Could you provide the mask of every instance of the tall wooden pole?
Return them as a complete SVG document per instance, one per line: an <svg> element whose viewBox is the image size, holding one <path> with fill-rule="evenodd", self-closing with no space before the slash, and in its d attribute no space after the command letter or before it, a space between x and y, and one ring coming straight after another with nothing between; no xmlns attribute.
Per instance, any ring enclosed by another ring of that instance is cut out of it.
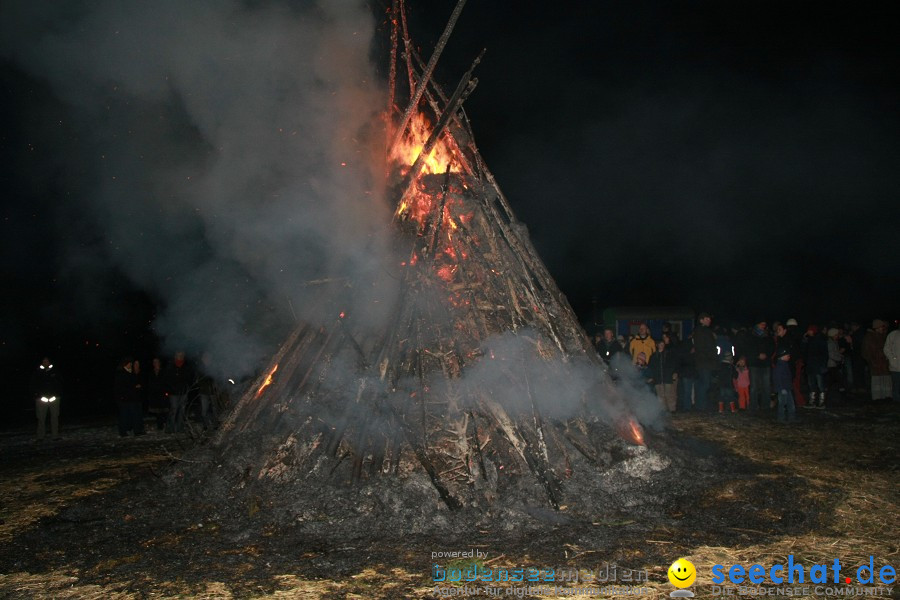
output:
<svg viewBox="0 0 900 600"><path fill-rule="evenodd" d="M409 87L409 95L411 101L415 93L416 87L414 76L414 71L411 56L413 49L412 43L409 36L405 5L405 0L400 0L400 14L405 54L405 61L407 68Z"/></svg>
<svg viewBox="0 0 900 600"><path fill-rule="evenodd" d="M393 114L395 98L396 78L396 67L398 48L398 31L399 27L398 18L398 0L392 0L390 17L391 25L391 45L389 75L389 92L388 115L390 121Z"/></svg>

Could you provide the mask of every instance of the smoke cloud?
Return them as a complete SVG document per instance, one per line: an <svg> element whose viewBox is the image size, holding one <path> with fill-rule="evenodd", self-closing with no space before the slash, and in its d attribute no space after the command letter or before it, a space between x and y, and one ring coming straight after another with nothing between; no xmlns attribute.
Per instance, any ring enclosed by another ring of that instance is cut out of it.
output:
<svg viewBox="0 0 900 600"><path fill-rule="evenodd" d="M356 294L347 283L375 278L387 253L384 224L389 218L374 150L382 143L378 115L387 102L369 57L375 25L372 13L361 1L346 0L246 2L222 0L122 2L112 0L41 3L9 0L2 7L0 55L33 78L46 84L64 107L73 137L47 140L65 154L55 187L73 221L86 212L98 240L87 248L83 241L66 253L73 258L61 267L73 285L100 297L86 275L116 266L137 286L155 295L164 307L155 324L169 351L210 352L221 375L237 376L252 371L293 319L320 321L336 317L339 310L356 311L361 321L375 326L378 314L352 302ZM333 290L345 291L343 303L334 299Z"/></svg>
<svg viewBox="0 0 900 600"><path fill-rule="evenodd" d="M444 386L453 385L460 397L474 399L484 395L497 402L512 416L535 415L561 420L592 415L613 424L631 415L647 426L661 429L665 420L661 403L628 360L615 366L616 382L612 382L606 368L585 357L576 355L565 358L555 357L553 342L531 328L516 332L509 331L491 336L482 343L482 356L464 370L459 381L435 383L434 390L442 394Z"/></svg>

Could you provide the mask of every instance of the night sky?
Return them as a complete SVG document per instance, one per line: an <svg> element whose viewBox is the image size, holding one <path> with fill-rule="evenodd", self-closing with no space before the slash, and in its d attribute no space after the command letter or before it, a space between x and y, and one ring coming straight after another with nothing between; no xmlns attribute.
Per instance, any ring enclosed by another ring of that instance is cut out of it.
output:
<svg viewBox="0 0 900 600"><path fill-rule="evenodd" d="M447 51L459 51L461 66L483 46L489 51L477 72L480 85L467 104L480 147L549 267L579 313L589 317L593 295L600 306L686 305L741 321L757 318L823 320L867 319L876 314L896 316L900 294L900 271L893 239L897 232L900 149L900 51L889 3L781 2L640 2L516 3L468 3L456 29L466 35Z"/></svg>
<svg viewBox="0 0 900 600"><path fill-rule="evenodd" d="M796 318L803 322L897 317L900 294L897 241L900 146L900 51L890 2L510 2L469 0L437 70L437 79L450 90L482 48L488 50L476 73L480 85L465 104L480 149L538 250L584 323L593 321L593 306L686 306L738 321ZM4 283L0 335L4 376L17 396L30 369L45 351L64 355L70 373L108 363L124 353L145 355L178 343L198 352L206 344L246 349L245 370L268 352L271 335L247 334L248 326L273 329L299 291L294 280L328 276L333 268L361 269L377 238L365 213L371 206L344 203L338 219L328 195L354 196L365 187L366 169L351 162L352 182L334 167L352 146L362 165L365 123L378 111L387 70L386 3L272 1L161 3L150 15L131 3L62 1L35 8L27 2L4 2L0 10L0 103L4 200L0 221ZM410 1L411 34L427 57L455 3Z"/></svg>

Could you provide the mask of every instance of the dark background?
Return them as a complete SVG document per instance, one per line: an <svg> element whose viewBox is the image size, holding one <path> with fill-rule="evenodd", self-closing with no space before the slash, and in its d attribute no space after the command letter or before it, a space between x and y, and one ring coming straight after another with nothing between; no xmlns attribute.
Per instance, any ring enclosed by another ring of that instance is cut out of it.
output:
<svg viewBox="0 0 900 600"><path fill-rule="evenodd" d="M465 104L482 151L548 265L579 314L588 319L593 296L601 308L616 305L685 305L737 320L797 318L808 321L859 319L896 312L900 277L892 242L900 215L897 201L900 128L900 54L892 32L897 23L885 2L856 6L833 2L641 2L468 3L440 65L450 88L482 46L488 51L476 73L480 86ZM452 4L443 9L410 10L433 34L426 43L434 44Z"/></svg>
<svg viewBox="0 0 900 600"><path fill-rule="evenodd" d="M900 293L897 240L900 145L900 58L891 3L799 2L482 2L469 0L436 72L437 80L450 90L481 49L488 50L476 73L480 85L465 105L480 149L558 283L587 327L593 327L598 311L611 306L686 306L737 322L795 317L802 323L897 318ZM0 224L3 282L0 345L5 406L13 417L31 414L26 392L28 375L44 353L52 353L81 409L107 410L112 364L124 352L147 358L159 348L152 324L163 301L138 288L116 268L98 269L90 254L108 242L105 231L80 212L81 201L60 184L80 176L72 167L80 150L76 130L67 133L69 110L46 85L6 59L0 61L0 96L3 124L0 142L4 195ZM410 2L410 32L427 58L454 2ZM386 2L372 3L382 45L372 49L383 77L387 74ZM72 301L73 286L89 291ZM66 254L82 247L84 260Z"/></svg>

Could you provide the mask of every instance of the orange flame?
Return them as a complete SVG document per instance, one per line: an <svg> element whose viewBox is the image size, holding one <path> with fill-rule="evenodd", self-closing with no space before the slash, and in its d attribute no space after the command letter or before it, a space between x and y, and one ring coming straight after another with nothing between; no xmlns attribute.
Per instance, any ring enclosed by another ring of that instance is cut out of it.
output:
<svg viewBox="0 0 900 600"><path fill-rule="evenodd" d="M399 164L404 175L415 162L421 153L432 131L431 125L424 114L419 113L411 118L406 134L399 144L393 148L390 157L392 161ZM458 172L462 169L456 154L457 150L448 143L446 136L442 136L435 145L423 164L422 173L444 173L448 167L451 172Z"/></svg>
<svg viewBox="0 0 900 600"><path fill-rule="evenodd" d="M274 373L278 370L278 364L276 364L268 374L266 378L256 393L255 398L259 398L262 394L265 389L272 383Z"/></svg>
<svg viewBox="0 0 900 600"><path fill-rule="evenodd" d="M642 446L646 446L643 429L637 421L633 418L629 417L628 419L620 423L619 428L618 427L620 436L636 445Z"/></svg>

